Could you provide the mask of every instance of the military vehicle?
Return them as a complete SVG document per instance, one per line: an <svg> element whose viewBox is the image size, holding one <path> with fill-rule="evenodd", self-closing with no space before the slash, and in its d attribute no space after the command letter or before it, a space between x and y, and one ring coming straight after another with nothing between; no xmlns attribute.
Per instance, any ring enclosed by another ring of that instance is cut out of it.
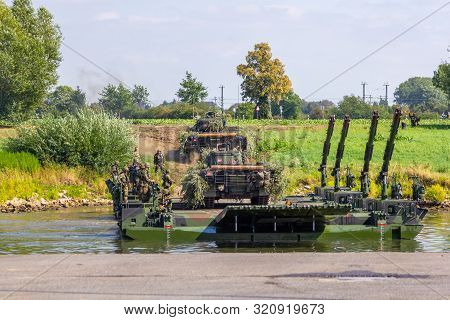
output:
<svg viewBox="0 0 450 320"><path fill-rule="evenodd" d="M133 239L156 241L207 241L243 243L264 242L276 243L281 242L293 243L308 239L312 240L330 237L352 237L356 240L369 237L382 237L386 239L413 239L422 229L421 221L428 211L420 207L424 192L423 185L415 177L413 187L413 199L391 199L387 197L388 171L400 120L401 112L398 108L394 114L390 135L387 141L382 166L378 180L382 187L382 199L369 198L370 180L368 175L379 114L373 113L369 137L365 151L364 164L360 179L363 183L360 191L351 190L351 182L344 187L340 187L340 165L344 150L345 137L347 136L350 119L344 118L342 133L337 152L337 158L333 169L334 187L326 187L326 166L335 119L330 117L320 169L322 176L321 186L315 189L315 193L307 196L287 196L283 202L272 204L230 205L222 209L212 210L174 211L154 206L155 198L152 204L122 205L122 216L121 227L123 234ZM247 177L251 172L264 173L266 169L260 165L248 165L235 153L228 150L218 150L207 159L208 166L201 174L211 182L211 193L207 196L212 199L229 196L241 196L250 193L242 184L248 185ZM251 196L255 201L256 195L259 200L264 188Z"/></svg>
<svg viewBox="0 0 450 320"><path fill-rule="evenodd" d="M198 119L193 127L189 129L191 133L181 141L181 147L182 153L189 156L196 152L201 153L206 149L216 149L220 145L227 145L229 149L233 149L243 151L247 151L247 138L239 133L238 130L232 128L226 127L226 121L223 115L213 112L208 112L204 117Z"/></svg>
<svg viewBox="0 0 450 320"><path fill-rule="evenodd" d="M262 164L251 164L247 163L245 157L241 151L231 150L225 146L219 146L218 150L210 152L205 160L206 168L200 171L200 175L208 184L209 188L204 195L204 200L206 208L214 208L215 201L221 199L250 199L252 204L257 204L261 205L268 204L269 198L269 194L267 191L271 177L271 172Z"/></svg>

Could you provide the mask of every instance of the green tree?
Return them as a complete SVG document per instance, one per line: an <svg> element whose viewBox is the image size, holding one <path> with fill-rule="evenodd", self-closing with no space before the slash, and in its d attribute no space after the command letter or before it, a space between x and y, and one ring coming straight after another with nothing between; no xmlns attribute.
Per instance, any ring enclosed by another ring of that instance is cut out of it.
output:
<svg viewBox="0 0 450 320"><path fill-rule="evenodd" d="M101 105L103 109L112 113L120 115L124 112L131 109L135 109L132 92L128 89L121 83L117 86L110 84L107 85L100 94L99 104Z"/></svg>
<svg viewBox="0 0 450 320"><path fill-rule="evenodd" d="M362 118L370 118L372 113L373 108L368 104L364 102L361 98L352 95L350 96L344 96L343 100L339 102L338 107L336 110L336 116L341 117L348 115L353 119Z"/></svg>
<svg viewBox="0 0 450 320"><path fill-rule="evenodd" d="M237 74L243 78L243 83L241 84L242 96L249 99L256 104L254 117L267 118L271 118L271 109L270 105L272 101L277 104L290 92L292 85L290 80L284 71L284 66L278 58L272 59L271 47L266 43L255 44L254 51L249 51L246 57L246 64L241 64L237 66ZM259 106L259 114L255 111Z"/></svg>
<svg viewBox="0 0 450 320"><path fill-rule="evenodd" d="M434 75L432 79L433 85L438 88L442 90L447 96L447 98L450 102L450 64L446 62L442 64L441 64L435 72L434 70Z"/></svg>
<svg viewBox="0 0 450 320"><path fill-rule="evenodd" d="M49 94L45 104L47 105L49 111L54 110L60 112L74 113L81 108L86 107L86 97L84 92L78 86L76 90L69 86L57 86L53 92Z"/></svg>
<svg viewBox="0 0 450 320"><path fill-rule="evenodd" d="M181 101L186 103L193 104L198 103L202 101L206 98L208 94L207 89L202 83L192 76L191 72L186 71L186 77L182 80L180 84L181 88L177 91L176 95Z"/></svg>
<svg viewBox="0 0 450 320"><path fill-rule="evenodd" d="M30 0L15 0L10 7L0 0L0 118L6 118L19 120L32 116L34 112L43 102L50 87L57 83L57 69L61 61L60 46L62 37L59 28L54 22L51 13L42 6L35 11Z"/></svg>
<svg viewBox="0 0 450 320"><path fill-rule="evenodd" d="M427 112L425 111L440 112L446 111L448 107L447 97L442 90L434 86L431 78L425 77L413 77L402 83L399 86L394 93L395 99L398 104L409 105L412 111Z"/></svg>
<svg viewBox="0 0 450 320"><path fill-rule="evenodd" d="M325 111L335 107L335 105L332 101L328 100L322 100L320 101L308 101L310 102L305 101L303 102L301 107L301 111L306 114L311 114L312 111L317 109L318 108Z"/></svg>
<svg viewBox="0 0 450 320"><path fill-rule="evenodd" d="M150 107L149 94L148 89L141 85L135 85L131 93L132 94L133 102L139 107L143 109L147 109Z"/></svg>
<svg viewBox="0 0 450 320"><path fill-rule="evenodd" d="M244 103L239 103L233 104L227 111L227 115L228 113L231 117L235 117L239 119L249 119L253 118L253 114L255 107L254 103L250 102L242 102ZM234 113L234 109L236 110L236 114Z"/></svg>
<svg viewBox="0 0 450 320"><path fill-rule="evenodd" d="M301 98L292 90L278 103L271 103L271 111L273 115L280 116L280 106L282 107L283 113L283 118L288 119L296 119L300 118L302 114L301 109L303 102Z"/></svg>

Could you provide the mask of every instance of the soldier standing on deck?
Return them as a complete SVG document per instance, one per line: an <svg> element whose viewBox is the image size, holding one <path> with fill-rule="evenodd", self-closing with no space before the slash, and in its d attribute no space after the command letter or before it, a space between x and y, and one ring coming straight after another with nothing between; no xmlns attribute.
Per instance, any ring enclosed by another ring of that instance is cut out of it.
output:
<svg viewBox="0 0 450 320"><path fill-rule="evenodd" d="M160 150L157 150L156 154L154 156L155 174L156 172L157 174L158 170L161 170L161 172L164 172L164 167L163 169L164 163L164 156Z"/></svg>
<svg viewBox="0 0 450 320"><path fill-rule="evenodd" d="M122 195L123 203L128 203L128 198L129 186L130 182L128 172L129 174L128 167L125 166L122 171L119 175L118 177L121 187L122 191Z"/></svg>

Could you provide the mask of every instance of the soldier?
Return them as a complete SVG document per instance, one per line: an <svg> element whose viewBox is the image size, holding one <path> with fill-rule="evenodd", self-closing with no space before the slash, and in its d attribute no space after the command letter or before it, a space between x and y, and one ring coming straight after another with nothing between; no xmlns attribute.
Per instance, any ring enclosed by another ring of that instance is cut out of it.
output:
<svg viewBox="0 0 450 320"><path fill-rule="evenodd" d="M111 167L111 174L113 178L113 179L118 176L119 172L118 173L119 167L119 162L117 161L115 161L113 165Z"/></svg>
<svg viewBox="0 0 450 320"><path fill-rule="evenodd" d="M161 172L164 172L164 156L160 150L157 150L156 154L154 156L155 174L156 173L159 171L157 170L161 170Z"/></svg>
<svg viewBox="0 0 450 320"><path fill-rule="evenodd" d="M402 188L401 184L398 182L394 182L392 186L391 187L391 197L394 199L401 199L403 197Z"/></svg>
<svg viewBox="0 0 450 320"><path fill-rule="evenodd" d="M120 212L120 185L118 168L119 166L119 162L115 161L113 165L111 167L111 177L112 175L111 183L111 187L110 189L113 202L114 214L115 212L116 217L118 217Z"/></svg>
<svg viewBox="0 0 450 320"><path fill-rule="evenodd" d="M137 158L134 158L132 163L129 168L129 173L131 186L134 193L138 193L139 178L139 174L140 164Z"/></svg>
<svg viewBox="0 0 450 320"><path fill-rule="evenodd" d="M153 182L151 179L149 172L149 164L145 163L141 165L139 173L139 184L140 182L139 189L139 196L142 202L146 202L148 200L148 196L151 186Z"/></svg>
<svg viewBox="0 0 450 320"><path fill-rule="evenodd" d="M405 130L407 127L407 125L405 121L403 121L402 120L401 125L402 130Z"/></svg>
<svg viewBox="0 0 450 320"><path fill-rule="evenodd" d="M163 184L162 182L163 189L166 189L169 190L173 183L173 181L170 176L168 170L164 170L162 180L163 178Z"/></svg>
<svg viewBox="0 0 450 320"><path fill-rule="evenodd" d="M346 183L346 187L353 189L356 185L355 181L355 177L353 173L352 173L348 167L347 166Z"/></svg>
<svg viewBox="0 0 450 320"><path fill-rule="evenodd" d="M119 180L121 186L123 203L128 203L128 195L130 182L129 177L129 172L128 167L125 166L122 171L118 176Z"/></svg>

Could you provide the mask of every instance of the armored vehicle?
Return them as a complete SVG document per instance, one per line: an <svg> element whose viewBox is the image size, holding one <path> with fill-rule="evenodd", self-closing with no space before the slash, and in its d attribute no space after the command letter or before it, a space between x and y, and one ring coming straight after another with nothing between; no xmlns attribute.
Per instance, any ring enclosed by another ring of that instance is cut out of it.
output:
<svg viewBox="0 0 450 320"><path fill-rule="evenodd" d="M211 151L205 159L206 168L200 171L200 175L208 184L209 188L204 195L204 200L206 208L213 208L216 200L223 199L250 199L252 204L258 204L260 205L267 204L269 200L269 195L267 191L271 178L271 172L262 164L250 164L246 162L245 157L242 152L219 147L218 151Z"/></svg>
<svg viewBox="0 0 450 320"><path fill-rule="evenodd" d="M191 129L190 127L190 131L197 132L220 132L224 130L226 126L226 120L224 116L218 113L211 111L206 113L204 117L200 118L197 119L195 124Z"/></svg>
<svg viewBox="0 0 450 320"><path fill-rule="evenodd" d="M190 155L194 152L200 153L206 149L216 149L220 145L227 145L229 149L236 149L242 151L247 151L247 138L232 128L226 127L226 121L224 116L214 112L208 112L204 117L197 120L194 126L188 130L192 133L181 141L181 146L182 152L186 155Z"/></svg>

